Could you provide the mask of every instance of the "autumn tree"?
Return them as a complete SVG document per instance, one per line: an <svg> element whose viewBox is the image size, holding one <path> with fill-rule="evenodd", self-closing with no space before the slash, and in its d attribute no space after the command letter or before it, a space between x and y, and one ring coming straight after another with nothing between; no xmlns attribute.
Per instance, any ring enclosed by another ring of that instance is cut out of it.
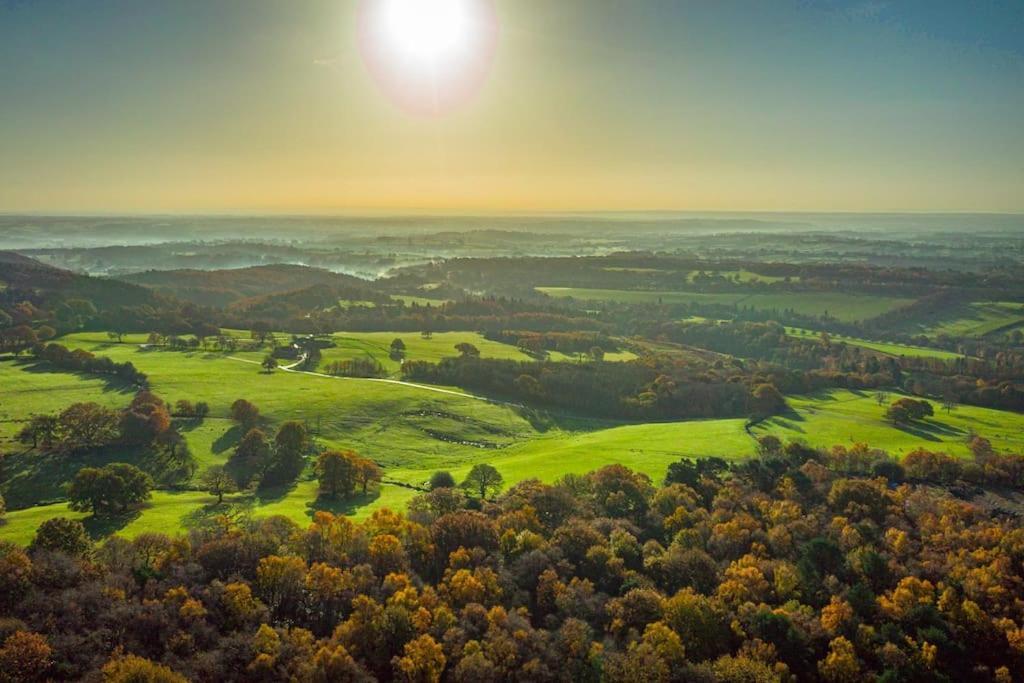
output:
<svg viewBox="0 0 1024 683"><path fill-rule="evenodd" d="M44 636L30 631L18 630L7 636L0 648L0 683L18 683L43 680L45 672L49 669L52 663L52 650Z"/></svg>
<svg viewBox="0 0 1024 683"><path fill-rule="evenodd" d="M188 683L187 679L165 666L156 663L148 659L131 654L125 655L118 653L104 665L101 672L104 683Z"/></svg>
<svg viewBox="0 0 1024 683"><path fill-rule="evenodd" d="M92 544L81 521L60 517L45 520L37 529L33 540L30 546L31 550L59 551L74 557L84 557L92 548Z"/></svg>
<svg viewBox="0 0 1024 683"><path fill-rule="evenodd" d="M325 451L318 457L316 469L321 491L333 498L351 496L357 482L357 467L358 457L353 451Z"/></svg>
<svg viewBox="0 0 1024 683"><path fill-rule="evenodd" d="M260 411L254 404L244 399L237 399L231 406L231 418L245 429L250 429L259 423L260 416Z"/></svg>
<svg viewBox="0 0 1024 683"><path fill-rule="evenodd" d="M769 416L783 410L786 406L785 399L775 386L769 383L764 383L756 385L751 393L752 396L753 408L755 415L760 417Z"/></svg>
<svg viewBox="0 0 1024 683"><path fill-rule="evenodd" d="M382 470L376 463L371 460L364 458L359 458L356 463L355 472L355 479L357 484L361 486L362 494L366 495L371 484L380 482L382 477Z"/></svg>
<svg viewBox="0 0 1024 683"><path fill-rule="evenodd" d="M447 661L442 648L430 635L425 634L409 642L404 647L403 656L394 658L394 666L396 679L410 683L439 683Z"/></svg>
<svg viewBox="0 0 1024 683"><path fill-rule="evenodd" d="M126 442L136 444L149 444L171 428L171 418L165 402L148 391L142 391L137 394L130 405L121 415L120 428L122 437Z"/></svg>

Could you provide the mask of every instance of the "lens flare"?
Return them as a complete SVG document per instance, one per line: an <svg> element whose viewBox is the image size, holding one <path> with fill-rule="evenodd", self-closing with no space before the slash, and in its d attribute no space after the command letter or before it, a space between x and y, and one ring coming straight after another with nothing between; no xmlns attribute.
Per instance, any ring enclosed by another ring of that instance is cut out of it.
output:
<svg viewBox="0 0 1024 683"><path fill-rule="evenodd" d="M374 79L388 97L403 109L418 115L437 116L452 111L475 96L486 79L492 63L498 38L498 22L493 0L362 0L359 13L359 42L361 54Z"/></svg>

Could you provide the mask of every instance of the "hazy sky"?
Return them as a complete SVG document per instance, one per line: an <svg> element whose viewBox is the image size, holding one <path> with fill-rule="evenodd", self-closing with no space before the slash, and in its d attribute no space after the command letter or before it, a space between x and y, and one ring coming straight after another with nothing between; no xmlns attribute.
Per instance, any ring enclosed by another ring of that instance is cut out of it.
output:
<svg viewBox="0 0 1024 683"><path fill-rule="evenodd" d="M355 0L123 0L0 0L0 211L219 212L499 211L640 209L906 211L1024 211L1024 1L977 1L595 0L498 0L500 31L492 68L476 98L439 117L414 116L396 105L372 78L357 45Z"/></svg>

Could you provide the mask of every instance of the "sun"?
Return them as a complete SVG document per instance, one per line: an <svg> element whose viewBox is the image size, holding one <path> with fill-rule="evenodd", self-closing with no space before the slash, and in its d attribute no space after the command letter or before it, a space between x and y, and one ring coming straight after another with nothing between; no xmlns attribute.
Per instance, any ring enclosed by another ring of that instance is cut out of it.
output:
<svg viewBox="0 0 1024 683"><path fill-rule="evenodd" d="M493 58L497 40L498 26L493 0L364 0L360 7L359 28L360 50L375 80L389 97L404 109L418 114L437 115L450 111L475 95L486 78Z"/></svg>

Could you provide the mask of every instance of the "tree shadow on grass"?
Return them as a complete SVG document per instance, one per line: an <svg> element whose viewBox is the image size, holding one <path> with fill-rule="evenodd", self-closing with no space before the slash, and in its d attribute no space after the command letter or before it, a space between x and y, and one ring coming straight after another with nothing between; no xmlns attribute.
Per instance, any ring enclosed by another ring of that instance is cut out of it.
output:
<svg viewBox="0 0 1024 683"><path fill-rule="evenodd" d="M892 426L898 430L914 436L923 440L933 442L941 442L941 438L933 433L933 430L927 429L925 425L921 423L897 423Z"/></svg>
<svg viewBox="0 0 1024 683"><path fill-rule="evenodd" d="M242 426L236 424L227 430L212 443L211 447L213 452L219 454L224 452L236 446L244 434Z"/></svg>
<svg viewBox="0 0 1024 683"><path fill-rule="evenodd" d="M799 412L787 404L784 410L776 415L776 419L783 419L790 422L805 422L806 418Z"/></svg>
<svg viewBox="0 0 1024 683"><path fill-rule="evenodd" d="M204 424L205 418L193 417L176 417L174 420L174 424L177 428L179 432L190 432L200 427Z"/></svg>
<svg viewBox="0 0 1024 683"><path fill-rule="evenodd" d="M254 510L255 502L249 495L232 499L227 497L222 503L213 502L198 507L190 511L181 518L182 526L187 529L198 529L213 526L218 518L225 517L232 519L236 519L247 516Z"/></svg>
<svg viewBox="0 0 1024 683"><path fill-rule="evenodd" d="M772 423L786 430L799 433L806 433L804 428L797 424L796 425L796 420L792 419L788 416L785 417L777 416L771 419ZM798 420L803 421L802 416Z"/></svg>
<svg viewBox="0 0 1024 683"><path fill-rule="evenodd" d="M380 497L380 487L369 491L364 495L360 490L348 498L337 497L321 494L313 501L306 504L306 514L311 517L317 512L323 511L338 515L353 515L360 508L372 503Z"/></svg>
<svg viewBox="0 0 1024 683"><path fill-rule="evenodd" d="M38 504L42 501L62 498L64 494L64 485L70 482L82 467L101 467L116 462L125 462L132 464L149 473L156 479L167 482L175 480L172 463L165 461L155 449L137 446L121 445L113 445L105 447L72 452L29 450L9 455L4 458L3 475L7 490L5 495L9 506L26 507Z"/></svg>
<svg viewBox="0 0 1024 683"><path fill-rule="evenodd" d="M294 481L267 486L262 486L257 489L255 493L255 498L259 505L265 505L284 500L296 487L299 481L293 480Z"/></svg>
<svg viewBox="0 0 1024 683"><path fill-rule="evenodd" d="M81 521L86 531L93 540L105 538L123 529L130 523L139 517L147 506L134 507L124 512L99 515L94 514Z"/></svg>
<svg viewBox="0 0 1024 683"><path fill-rule="evenodd" d="M83 379L92 379L104 381L103 392L114 392L124 394L132 394L139 390L136 386L123 380L116 376L90 373L57 367L48 362L30 359L16 361L22 371L37 374L56 374L71 375Z"/></svg>

